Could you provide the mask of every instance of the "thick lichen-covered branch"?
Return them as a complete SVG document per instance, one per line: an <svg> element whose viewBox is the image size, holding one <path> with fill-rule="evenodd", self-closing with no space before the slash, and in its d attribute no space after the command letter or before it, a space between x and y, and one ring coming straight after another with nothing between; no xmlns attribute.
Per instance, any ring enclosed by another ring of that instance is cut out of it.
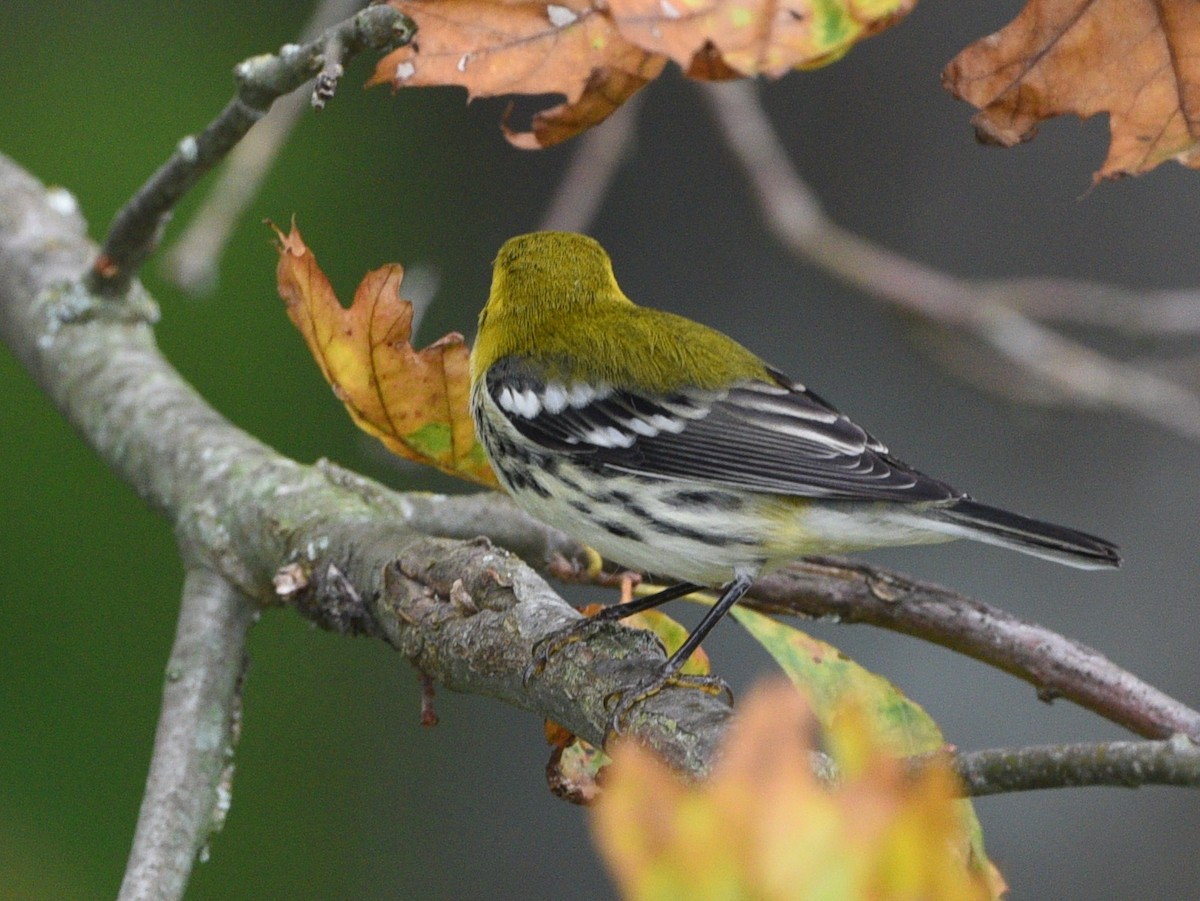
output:
<svg viewBox="0 0 1200 901"><path fill-rule="evenodd" d="M184 382L157 350L150 325L154 305L141 293L113 300L89 293L80 282L94 251L67 194L48 190L10 161L0 156L0 333L51 400L112 469L173 524L189 566L206 568L261 605L286 602L325 625L382 634L437 681L455 690L495 696L560 722L594 743L602 742L608 723L604 699L620 685L651 673L664 657L655 643L629 629L614 630L604 641L569 646L527 687L520 682L536 642L577 615L521 560L486 543L430 539L424 530L477 536L486 524L476 500L441 510L424 495L381 502L386 489L328 466L305 466L287 459L227 422ZM629 731L656 747L682 770L704 772L729 707L720 700L691 690L669 689L629 723ZM571 544L509 510L525 551L570 552Z"/></svg>

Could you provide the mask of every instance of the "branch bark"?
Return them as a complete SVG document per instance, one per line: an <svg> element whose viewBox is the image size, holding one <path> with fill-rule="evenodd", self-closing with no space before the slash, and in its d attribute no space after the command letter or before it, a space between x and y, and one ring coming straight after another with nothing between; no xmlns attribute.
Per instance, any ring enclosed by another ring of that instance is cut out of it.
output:
<svg viewBox="0 0 1200 901"><path fill-rule="evenodd" d="M162 707L151 764L130 857L119 895L120 901L166 901L182 897L196 856L207 846L210 836L221 829L231 796L233 750L240 732L241 684L246 658L246 640L256 613L255 605L218 575L204 569L190 569L186 576L174 646L167 666Z"/></svg>
<svg viewBox="0 0 1200 901"><path fill-rule="evenodd" d="M1144 737L1165 738L1180 732L1200 742L1200 714L1122 669L1092 648L949 589L865 564L833 558L809 558L759 580L744 601L766 612L821 617L833 616L845 623L868 623L930 641L996 667L1034 685L1043 701L1064 697Z"/></svg>
<svg viewBox="0 0 1200 901"><path fill-rule="evenodd" d="M232 150L216 184L174 245L163 255L163 269L179 288L195 295L207 293L216 287L222 253L241 216L257 194L263 180L302 114L312 106L311 98L298 90L279 98L265 115ZM303 30L302 41L310 40L363 5L363 0L322 0Z"/></svg>
<svg viewBox="0 0 1200 901"><path fill-rule="evenodd" d="M1163 741L1090 743L979 751L956 754L954 763L967 795L978 797L993 794L1064 787L1111 786L1135 788L1150 784L1200 787L1200 746L1185 736L1179 735Z"/></svg>
<svg viewBox="0 0 1200 901"><path fill-rule="evenodd" d="M190 565L205 567L262 605L287 601L326 626L383 635L430 676L453 690L496 696L558 722L595 744L602 743L608 723L605 699L619 688L653 673L665 658L654 640L629 629L616 629L601 641L569 646L527 688L520 683L534 644L578 615L519 559L486 543L431 539L413 526L436 523L441 531L478 535L479 500L438 512L428 500L396 496L389 504L377 503L383 489L328 467L305 467L276 453L223 419L161 358L152 336L153 302L139 288L116 300L90 293L79 282L94 253L69 194L52 192L0 155L0 333L51 400L112 469L171 522ZM729 710L726 703L697 691L671 688L642 705L627 729L687 773L705 772ZM554 542L542 526L524 543L548 548ZM286 576L276 589L275 576L287 567ZM393 511L407 507L410 514L397 518Z"/></svg>

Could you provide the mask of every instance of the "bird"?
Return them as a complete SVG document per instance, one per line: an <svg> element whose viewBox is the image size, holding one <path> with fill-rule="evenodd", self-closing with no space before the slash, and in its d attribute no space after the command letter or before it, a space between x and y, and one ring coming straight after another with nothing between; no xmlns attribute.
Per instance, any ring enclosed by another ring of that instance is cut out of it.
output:
<svg viewBox="0 0 1200 901"><path fill-rule="evenodd" d="M499 481L520 508L622 566L674 581L664 591L605 609L567 632L575 636L590 623L618 619L700 590L719 590L717 600L661 669L618 701L622 712L672 682L693 651L758 577L804 555L972 539L1084 569L1110 569L1121 565L1117 546L1105 539L991 506L898 460L886 446L829 403L725 334L676 314L633 303L619 287L609 255L597 241L580 233L541 231L512 237L499 249L470 360L470 407L477 437Z"/></svg>

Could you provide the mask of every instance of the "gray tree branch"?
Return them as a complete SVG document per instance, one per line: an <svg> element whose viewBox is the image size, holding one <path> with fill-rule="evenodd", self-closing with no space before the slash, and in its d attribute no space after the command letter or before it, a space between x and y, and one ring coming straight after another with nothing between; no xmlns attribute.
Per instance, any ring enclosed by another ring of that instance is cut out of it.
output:
<svg viewBox="0 0 1200 901"><path fill-rule="evenodd" d="M987 663L1034 685L1044 701L1064 697L1144 737L1165 738L1180 732L1200 742L1200 713L1142 681L1092 648L999 609L946 588L863 563L833 558L810 558L764 577L754 586L745 602L768 612L834 618L847 623L866 623L921 638Z"/></svg>
<svg viewBox="0 0 1200 901"><path fill-rule="evenodd" d="M186 576L174 646L166 669L163 700L151 764L132 847L119 897L120 901L168 901L182 897L195 859L206 847L211 835L221 829L231 796L233 750L240 732L240 690L246 656L246 641L257 607L220 576L204 569L190 569Z"/></svg>
<svg viewBox="0 0 1200 901"><path fill-rule="evenodd" d="M189 293L202 294L215 289L218 279L220 257L241 216L257 194L263 180L302 114L311 106L311 98L299 91L294 91L279 98L265 115L231 151L216 184L174 245L163 254L163 267L175 284ZM365 4L362 0L322 0L302 32L302 40L307 41L317 37L324 30Z"/></svg>
<svg viewBox="0 0 1200 901"><path fill-rule="evenodd" d="M382 635L437 681L454 690L494 696L557 721L593 743L602 743L608 722L604 700L617 689L654 672L664 658L656 642L629 629L615 629L601 641L567 646L526 690L520 683L535 643L578 615L519 559L486 543L433 539L413 527L422 512L448 532L479 535L478 501L463 501L459 518L433 510L437 502L397 496L390 504L377 504L380 491L331 468L298 465L229 424L183 381L156 349L152 335L153 303L139 288L120 300L90 294L79 281L94 254L69 195L46 188L9 160L0 156L0 334L54 404L114 471L172 523L190 566L207 568L262 605L286 601L324 625ZM705 772L728 711L727 703L693 690L670 688L642 706L627 729L686 772ZM542 527L521 540L530 548L560 544ZM407 505L410 515L398 518L392 512Z"/></svg>
<svg viewBox="0 0 1200 901"><path fill-rule="evenodd" d="M1087 743L967 752L956 754L954 763L967 795L976 796L1054 788L1094 786L1139 787L1149 784L1200 787L1200 745L1182 734L1161 741Z"/></svg>

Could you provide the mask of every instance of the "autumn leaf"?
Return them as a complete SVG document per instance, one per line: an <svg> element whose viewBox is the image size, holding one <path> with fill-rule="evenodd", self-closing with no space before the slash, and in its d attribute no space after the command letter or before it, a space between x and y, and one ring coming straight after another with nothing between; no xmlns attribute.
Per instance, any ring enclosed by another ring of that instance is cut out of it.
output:
<svg viewBox="0 0 1200 901"><path fill-rule="evenodd" d="M733 616L767 650L789 679L810 701L814 715L823 729L836 733L838 715L850 702L861 714L870 717L874 738L895 756L909 756L941 750L946 746L941 730L923 707L907 697L887 679L862 667L833 646L802 631L751 609L738 605L732 611ZM980 824L970 801L960 801L964 825L968 833L969 862L981 871L990 872L991 867L984 849ZM838 759L839 765L846 766L846 760Z"/></svg>
<svg viewBox="0 0 1200 901"><path fill-rule="evenodd" d="M804 0L784 4L773 0L608 0L608 6L621 34L640 47L669 56L693 77L705 77L713 48L731 72L745 76L761 74L777 78L796 68L813 68L831 63L844 56L855 43L893 24L909 12L917 0L849 0L827 3ZM705 62L697 64L697 55Z"/></svg>
<svg viewBox="0 0 1200 901"><path fill-rule="evenodd" d="M381 59L369 84L389 83L395 88L457 84L467 89L469 97L560 94L566 101L534 115L531 131L519 131L504 123L505 134L517 147L547 147L565 140L603 120L662 71L670 57L693 79L717 79L762 74L778 77L793 68L823 65L838 59L858 41L894 23L911 9L916 0L791 0L785 5L766 0L563 0L556 2L525 0L389 0L417 24L417 39Z"/></svg>
<svg viewBox="0 0 1200 901"><path fill-rule="evenodd" d="M825 746L841 749L845 762L837 785L826 785L814 775L809 756L816 744L814 721L801 694L783 682L750 694L733 722L711 777L701 784L683 782L648 749L633 742L618 742L593 817L593 833L624 897L644 901L681 898L838 899L982 899L999 897L1004 887L998 874L967 865L968 833L956 798L957 783L946 762L937 761L913 776L873 730L869 717L847 702L824 735Z"/></svg>
<svg viewBox="0 0 1200 901"><path fill-rule="evenodd" d="M552 794L571 803L584 805L593 803L600 794L600 772L610 764L610 759L606 753L585 741L573 736L566 744L556 745L546 768L547 784Z"/></svg>
<svg viewBox="0 0 1200 901"><path fill-rule="evenodd" d="M666 61L635 46L619 35L611 19L586 0L563 0L559 3L500 0L392 0L392 5L412 18L419 26L416 40L381 59L368 85L389 83L395 88L457 84L467 89L469 99L514 94L521 95L562 94L567 103L541 113L530 133L504 129L510 140L520 147L549 147L603 120L638 89L660 73Z"/></svg>
<svg viewBox="0 0 1200 901"><path fill-rule="evenodd" d="M553 146L569 139L604 120L635 93L660 74L666 63L666 58L646 54L638 72L627 72L607 67L593 71L579 99L574 102L565 103L534 114L531 131L523 132L510 128L508 112L501 124L505 135L512 144L522 149L537 149Z"/></svg>
<svg viewBox="0 0 1200 901"><path fill-rule="evenodd" d="M294 224L288 235L276 228L279 243L278 290L286 303L289 317L300 331L327 381L359 427L381 440L394 454L434 466L453 475L495 488L497 482L476 439L469 411L469 351L460 334L450 334L419 352L411 346L412 307L399 293L404 269L396 263L370 272L359 285L350 308L343 307Z"/></svg>
<svg viewBox="0 0 1200 901"><path fill-rule="evenodd" d="M570 102L578 100L593 69L617 65L630 55L643 56L620 38L611 20L585 0L562 0L561 4L520 0L393 0L392 5L414 19L418 26L417 39L381 59L369 84L391 83L395 87L441 85L459 85L467 89L469 98L516 94L564 94Z"/></svg>
<svg viewBox="0 0 1200 901"><path fill-rule="evenodd" d="M1144 173L1170 158L1195 169L1200 165L1200 6L1194 0L1030 0L1015 19L1002 30L967 47L945 69L942 82L952 93L980 108L973 121L981 140L1008 147L1035 137L1040 121L1071 112L1084 119L1099 113L1109 113L1111 141L1107 158L1096 175L1097 179Z"/></svg>
<svg viewBox="0 0 1200 901"><path fill-rule="evenodd" d="M939 750L946 742L938 726L922 707L908 698L888 680L862 667L831 645L793 627L745 607L735 605L732 614L772 656L792 682L807 694L819 723L827 728L833 725L833 718L848 698L854 698L871 718L880 737L895 755L910 755Z"/></svg>

